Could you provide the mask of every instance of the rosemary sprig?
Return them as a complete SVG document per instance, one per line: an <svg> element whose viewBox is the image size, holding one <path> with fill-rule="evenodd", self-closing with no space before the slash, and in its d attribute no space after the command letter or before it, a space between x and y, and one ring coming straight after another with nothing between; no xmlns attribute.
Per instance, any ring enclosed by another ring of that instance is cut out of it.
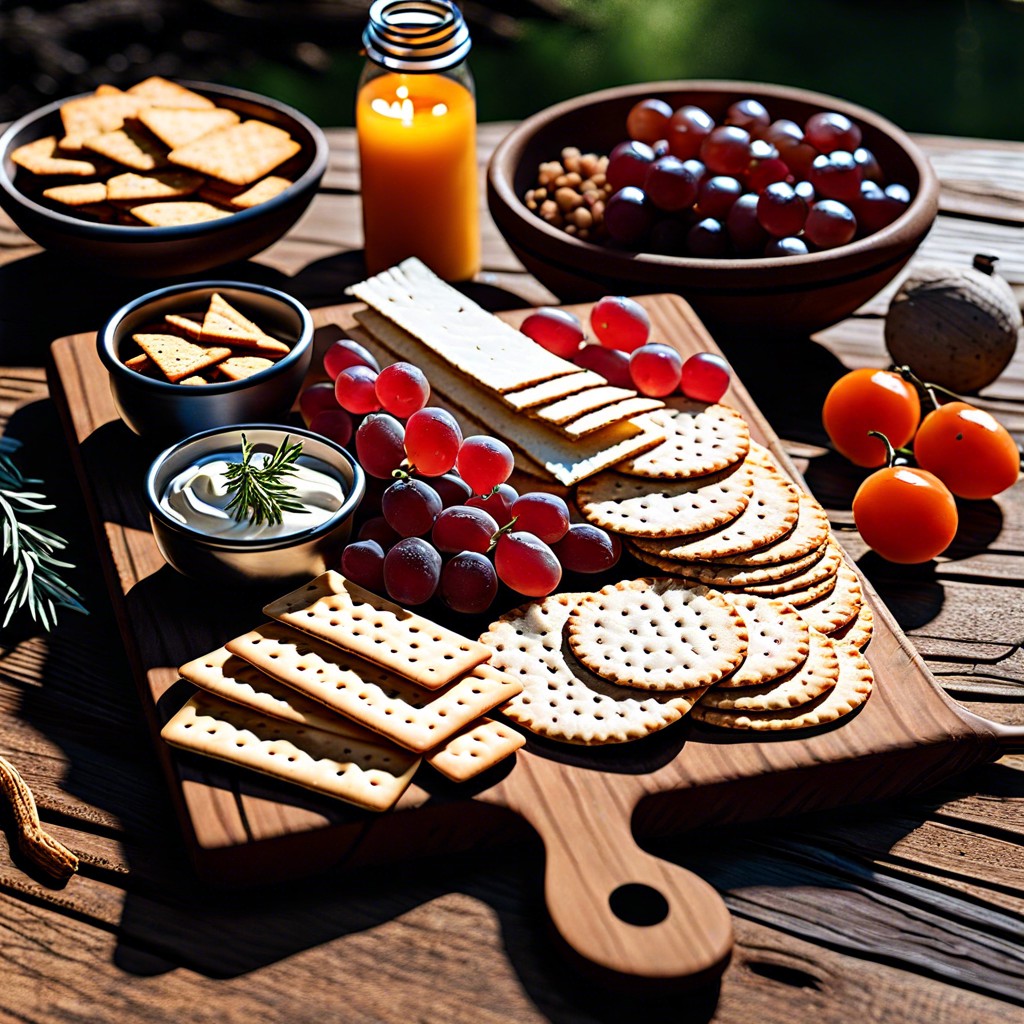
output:
<svg viewBox="0 0 1024 1024"><path fill-rule="evenodd" d="M45 495L29 489L42 481L24 478L10 456L20 448L20 442L8 437L0 437L0 519L2 523L2 557L10 557L14 567L13 579L4 597L6 612L0 628L5 628L18 609L27 608L31 617L48 631L56 624L57 608L66 608L87 614L76 591L61 578L58 570L74 568L73 564L54 558L54 553L66 549L67 541L51 531L32 526L23 520L24 516L52 510L56 506L46 503Z"/></svg>
<svg viewBox="0 0 1024 1024"><path fill-rule="evenodd" d="M261 465L253 465L254 446L242 434L242 462L231 464L225 473L228 490L233 496L226 508L239 523L246 517L251 525L282 524L284 512L305 513L309 511L303 504L292 497L296 488L284 478L296 472L295 462L302 451L302 442L290 443L290 436L286 436L269 460Z"/></svg>

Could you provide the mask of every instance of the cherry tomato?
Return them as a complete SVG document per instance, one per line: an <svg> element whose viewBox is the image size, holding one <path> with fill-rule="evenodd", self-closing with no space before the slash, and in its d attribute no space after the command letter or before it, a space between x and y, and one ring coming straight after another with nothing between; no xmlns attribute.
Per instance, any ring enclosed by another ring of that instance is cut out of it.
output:
<svg viewBox="0 0 1024 1024"><path fill-rule="evenodd" d="M1009 432L988 413L962 401L954 401L940 407L927 415L919 428L914 444L914 454L919 465L938 476L956 496L971 499L989 498L1014 485L1020 470L1020 456L1018 448Z"/></svg>
<svg viewBox="0 0 1024 1024"><path fill-rule="evenodd" d="M865 543L888 561L901 564L915 564L928 561L946 549L957 533L958 513L953 495L941 480L926 470L905 466L896 466L878 470L863 481L855 494L852 505L854 521Z"/></svg>
<svg viewBox="0 0 1024 1024"><path fill-rule="evenodd" d="M896 449L906 445L914 435L920 418L920 402L915 388L895 373L881 369L863 368L848 373L835 382L825 400L822 413L823 424L835 448L855 465L871 468L882 466L887 460L886 446L880 439L868 436L869 431L874 430L884 434Z"/></svg>

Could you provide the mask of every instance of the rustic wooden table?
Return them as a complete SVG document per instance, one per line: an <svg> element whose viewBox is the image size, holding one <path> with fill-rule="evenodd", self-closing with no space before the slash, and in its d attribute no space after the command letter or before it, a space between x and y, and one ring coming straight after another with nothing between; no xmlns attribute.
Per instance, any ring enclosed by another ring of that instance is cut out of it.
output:
<svg viewBox="0 0 1024 1024"><path fill-rule="evenodd" d="M958 1024L1024 1021L1024 754L979 767L916 798L659 841L653 852L698 872L720 890L733 914L738 947L719 987L690 996L645 1000L595 991L553 954L541 896L542 850L534 844L226 895L201 889L189 873L99 571L86 516L44 376L48 342L61 335L94 329L121 303L147 287L72 267L36 248L0 216L0 428L25 443L20 462L60 506L48 523L67 537L90 617L67 614L51 636L19 618L0 638L0 753L16 763L35 792L46 827L80 856L81 872L64 888L51 888L9 850L10 820L0 816L0 1021L97 1021L439 1022L624 1020L783 1024L806 1016L827 1024L857 1019ZM849 320L811 339L780 348L734 342L726 352L832 516L844 540L948 693L976 712L1004 722L1024 723L1024 486L962 510L962 526L949 558L935 567L899 570L866 553L851 528L850 500L859 478L825 450L817 412L828 386L847 367L884 364L882 295ZM1024 144L922 137L942 182L941 215L918 257L967 262L976 251L999 254L999 268L1024 297ZM312 209L285 239L231 275L283 286L311 306L341 301L343 287L362 276L357 172L352 131L331 131L331 164ZM552 302L554 297L523 272L485 216L484 266L473 295L496 309ZM982 400L1020 439L1024 436L1024 350ZM480 132L481 164L508 126L487 125Z"/></svg>

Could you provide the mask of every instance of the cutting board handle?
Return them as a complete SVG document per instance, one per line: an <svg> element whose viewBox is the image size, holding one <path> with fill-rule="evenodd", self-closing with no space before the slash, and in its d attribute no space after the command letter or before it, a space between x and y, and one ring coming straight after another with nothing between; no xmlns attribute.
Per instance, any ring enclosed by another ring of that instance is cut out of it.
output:
<svg viewBox="0 0 1024 1024"><path fill-rule="evenodd" d="M535 799L516 808L538 830L546 849L545 898L553 924L583 969L597 969L607 981L681 988L705 983L717 977L727 964L733 945L732 923L726 905L713 887L693 873L647 853L637 846L630 829L631 807L602 787L596 772L591 783L535 794Z"/></svg>

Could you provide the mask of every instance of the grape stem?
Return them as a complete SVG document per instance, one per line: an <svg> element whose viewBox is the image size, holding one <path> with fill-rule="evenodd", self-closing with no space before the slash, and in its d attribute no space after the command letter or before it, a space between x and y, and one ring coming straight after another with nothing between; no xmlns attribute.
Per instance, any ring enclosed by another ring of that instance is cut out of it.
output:
<svg viewBox="0 0 1024 1024"><path fill-rule="evenodd" d="M408 471L400 467L394 469L391 474L392 478L396 480L402 480L409 479L411 475Z"/></svg>
<svg viewBox="0 0 1024 1024"><path fill-rule="evenodd" d="M517 521L519 517L515 515L508 523L500 527L491 537L488 549L488 553L494 550L498 542L503 535L509 534Z"/></svg>
<svg viewBox="0 0 1024 1024"><path fill-rule="evenodd" d="M896 451L886 435L880 431L871 430L867 432L868 436L876 437L882 440L886 448L886 467L891 468L895 463Z"/></svg>
<svg viewBox="0 0 1024 1024"><path fill-rule="evenodd" d="M905 380L926 394L934 410L939 408L937 392L955 401L960 400L960 396L943 386L923 381L913 373L910 367L906 365L900 366L893 365L892 370L897 373Z"/></svg>

